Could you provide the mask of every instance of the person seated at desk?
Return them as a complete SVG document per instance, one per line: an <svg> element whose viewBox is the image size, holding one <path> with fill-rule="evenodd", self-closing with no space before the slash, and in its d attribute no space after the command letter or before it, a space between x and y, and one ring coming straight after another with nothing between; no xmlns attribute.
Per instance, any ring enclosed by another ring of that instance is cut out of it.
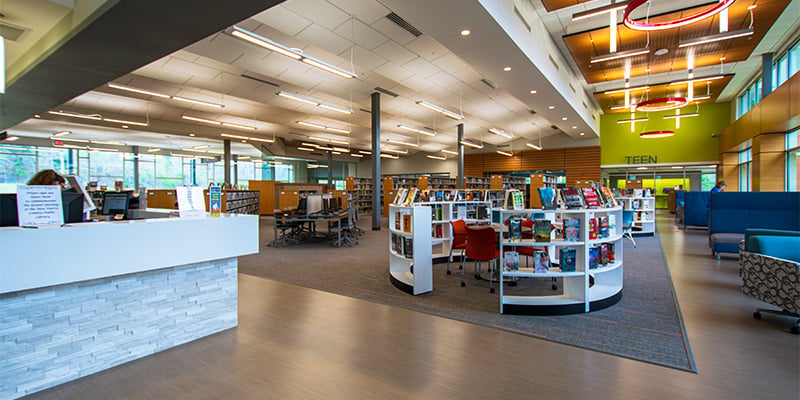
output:
<svg viewBox="0 0 800 400"><path fill-rule="evenodd" d="M55 171L51 169L46 169L40 171L35 175L28 181L27 185L57 185L62 186L66 183L66 179L60 175Z"/></svg>

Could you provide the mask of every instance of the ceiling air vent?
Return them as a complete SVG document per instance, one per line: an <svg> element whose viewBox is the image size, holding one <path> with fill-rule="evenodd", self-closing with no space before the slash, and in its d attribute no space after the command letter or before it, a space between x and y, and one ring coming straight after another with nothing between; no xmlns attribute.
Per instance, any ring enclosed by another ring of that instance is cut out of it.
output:
<svg viewBox="0 0 800 400"><path fill-rule="evenodd" d="M487 79L483 78L480 80L485 84L493 89L497 89L498 86L493 82Z"/></svg>
<svg viewBox="0 0 800 400"><path fill-rule="evenodd" d="M389 19L410 33L416 37L422 36L422 32L415 27L393 12L385 16Z"/></svg>
<svg viewBox="0 0 800 400"><path fill-rule="evenodd" d="M379 87L375 87L374 90L390 96L395 98L399 96L398 94L383 88Z"/></svg>
<svg viewBox="0 0 800 400"><path fill-rule="evenodd" d="M279 84L274 83L260 78L255 76L248 72L245 72L241 74L242 77L256 81L262 83L276 87L279 87Z"/></svg>
<svg viewBox="0 0 800 400"><path fill-rule="evenodd" d="M548 53L548 58L551 63L553 64L556 69L557 70L561 69L560 68L558 64L553 57L549 54Z"/></svg>
<svg viewBox="0 0 800 400"><path fill-rule="evenodd" d="M515 4L514 9L514 11L515 13L529 32L531 31L531 28L525 17L522 14Z"/></svg>
<svg viewBox="0 0 800 400"><path fill-rule="evenodd" d="M536 111L532 109L528 109L528 112L532 115L536 115L537 113Z"/></svg>
<svg viewBox="0 0 800 400"><path fill-rule="evenodd" d="M569 88L573 91L571 92L576 93L576 89L575 88L572 84L573 83L569 83Z"/></svg>
<svg viewBox="0 0 800 400"><path fill-rule="evenodd" d="M551 128L555 130L558 130L559 128L557 126L553 125L551 125Z"/></svg>
<svg viewBox="0 0 800 400"><path fill-rule="evenodd" d="M16 41L26 32L25 28L20 27L5 23L0 22L0 36L7 40L12 41Z"/></svg>

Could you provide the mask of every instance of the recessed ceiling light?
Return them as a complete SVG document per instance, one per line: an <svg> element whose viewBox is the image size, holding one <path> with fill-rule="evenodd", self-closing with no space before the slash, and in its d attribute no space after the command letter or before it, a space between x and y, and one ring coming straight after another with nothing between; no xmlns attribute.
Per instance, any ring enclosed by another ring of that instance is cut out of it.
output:
<svg viewBox="0 0 800 400"><path fill-rule="evenodd" d="M504 66L503 71L506 71L507 72L512 70L512 68L508 66L506 67L505 68Z"/></svg>
<svg viewBox="0 0 800 400"><path fill-rule="evenodd" d="M657 49L654 53L654 55L659 56L667 54L669 51L668 49L664 48L659 48L661 49Z"/></svg>
<svg viewBox="0 0 800 400"><path fill-rule="evenodd" d="M577 126L572 126L572 129L577 129Z"/></svg>
<svg viewBox="0 0 800 400"><path fill-rule="evenodd" d="M465 29L460 32L461 36L469 36L471 33L471 31L467 29Z"/></svg>
<svg viewBox="0 0 800 400"><path fill-rule="evenodd" d="M35 114L34 117L36 118L40 118L42 117L38 114Z"/></svg>
<svg viewBox="0 0 800 400"><path fill-rule="evenodd" d="M566 117L562 117L562 120L565 121L569 118Z"/></svg>
<svg viewBox="0 0 800 400"><path fill-rule="evenodd" d="M537 90L532 90L531 89L530 94L536 94L537 92Z"/></svg>
<svg viewBox="0 0 800 400"><path fill-rule="evenodd" d="M127 129L128 127L128 125L121 125L121 127Z"/></svg>
<svg viewBox="0 0 800 400"><path fill-rule="evenodd" d="M551 105L547 107L549 108L548 109L552 110L555 109L555 106Z"/></svg>
<svg viewBox="0 0 800 400"><path fill-rule="evenodd" d="M189 133L190 138L191 137L195 137L196 135L193 133Z"/></svg>
<svg viewBox="0 0 800 400"><path fill-rule="evenodd" d="M584 136L586 134L584 132L580 132L580 136Z"/></svg>

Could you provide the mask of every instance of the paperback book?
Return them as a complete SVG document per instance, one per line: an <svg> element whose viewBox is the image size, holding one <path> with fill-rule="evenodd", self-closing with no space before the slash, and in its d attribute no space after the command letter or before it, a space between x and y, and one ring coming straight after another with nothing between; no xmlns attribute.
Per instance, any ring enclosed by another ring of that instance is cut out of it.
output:
<svg viewBox="0 0 800 400"><path fill-rule="evenodd" d="M600 257L599 264L604 265L606 265L610 263L609 259L608 244L604 244L600 246Z"/></svg>
<svg viewBox="0 0 800 400"><path fill-rule="evenodd" d="M509 251L504 253L503 271L506 272L519 271L519 256L518 252L513 251Z"/></svg>
<svg viewBox="0 0 800 400"><path fill-rule="evenodd" d="M539 187L538 191L542 206L545 209L555 209L556 205L555 204L555 192L553 188L549 187Z"/></svg>
<svg viewBox="0 0 800 400"><path fill-rule="evenodd" d="M535 219L533 227L534 231L533 234L535 242L549 242L551 239L551 224L550 220L544 219Z"/></svg>
<svg viewBox="0 0 800 400"><path fill-rule="evenodd" d="M411 238L403 238L403 255L407 258L413 258L413 239Z"/></svg>
<svg viewBox="0 0 800 400"><path fill-rule="evenodd" d="M508 220L509 238L511 242L517 242L521 241L522 233L521 220L518 218L511 218Z"/></svg>
<svg viewBox="0 0 800 400"><path fill-rule="evenodd" d="M597 218L593 217L594 218L589 218L588 222L589 234L589 239L592 240L596 240L598 237L598 223Z"/></svg>
<svg viewBox="0 0 800 400"><path fill-rule="evenodd" d="M581 192L585 201L587 208L597 208L601 206L600 199L595 189L591 187L586 188L581 188Z"/></svg>
<svg viewBox="0 0 800 400"><path fill-rule="evenodd" d="M405 232L410 233L412 229L412 215L408 214L402 214L402 230Z"/></svg>
<svg viewBox="0 0 800 400"><path fill-rule="evenodd" d="M576 259L577 253L576 249L572 248L560 248L559 260L562 272L576 272Z"/></svg>
<svg viewBox="0 0 800 400"><path fill-rule="evenodd" d="M598 247L591 247L589 250L589 269L594 269L598 268L599 257L600 255Z"/></svg>
<svg viewBox="0 0 800 400"><path fill-rule="evenodd" d="M576 218L563 218L563 239L566 241L580 241L580 220Z"/></svg>
<svg viewBox="0 0 800 400"><path fill-rule="evenodd" d="M566 207L571 209L578 208L582 208L583 204L581 195L577 188L573 187L569 187L563 189L565 203Z"/></svg>
<svg viewBox="0 0 800 400"><path fill-rule="evenodd" d="M617 203L614 195L608 187L604 186L602 188L601 186L601 191L604 197L605 197L606 203L608 207L616 207Z"/></svg>
<svg viewBox="0 0 800 400"><path fill-rule="evenodd" d="M549 272L550 264L549 256L547 251L536 251L534 254L534 273L545 273Z"/></svg>
<svg viewBox="0 0 800 400"><path fill-rule="evenodd" d="M400 212L396 212L398 213L395 213L394 223L394 227L396 230L400 230L401 228L401 221L402 217Z"/></svg>
<svg viewBox="0 0 800 400"><path fill-rule="evenodd" d="M602 216L598 218L598 237L601 238L605 238L609 237L609 217L607 216Z"/></svg>

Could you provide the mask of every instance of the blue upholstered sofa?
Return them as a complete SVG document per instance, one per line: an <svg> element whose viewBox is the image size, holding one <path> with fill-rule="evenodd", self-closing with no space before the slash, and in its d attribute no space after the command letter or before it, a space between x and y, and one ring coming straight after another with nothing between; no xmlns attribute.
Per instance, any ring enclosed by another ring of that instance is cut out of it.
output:
<svg viewBox="0 0 800 400"><path fill-rule="evenodd" d="M780 308L779 310L758 308L753 315L755 319L761 319L763 313L768 313L794 317L795 321L791 328L792 333L800 333L800 289L800 232L794 231L756 229L746 229L745 234L745 239L741 244L739 261L740 269L739 273L743 281L742 291L746 294Z"/></svg>
<svg viewBox="0 0 800 400"><path fill-rule="evenodd" d="M753 229L757 228L800 231L800 192L718 192L710 194L709 223L709 244L713 255L719 258L720 252L739 253L739 244L744 238L745 229Z"/></svg>
<svg viewBox="0 0 800 400"><path fill-rule="evenodd" d="M682 219L685 230L688 227L708 227L708 223L709 201L710 193L706 191L687 191L683 193L683 214Z"/></svg>

